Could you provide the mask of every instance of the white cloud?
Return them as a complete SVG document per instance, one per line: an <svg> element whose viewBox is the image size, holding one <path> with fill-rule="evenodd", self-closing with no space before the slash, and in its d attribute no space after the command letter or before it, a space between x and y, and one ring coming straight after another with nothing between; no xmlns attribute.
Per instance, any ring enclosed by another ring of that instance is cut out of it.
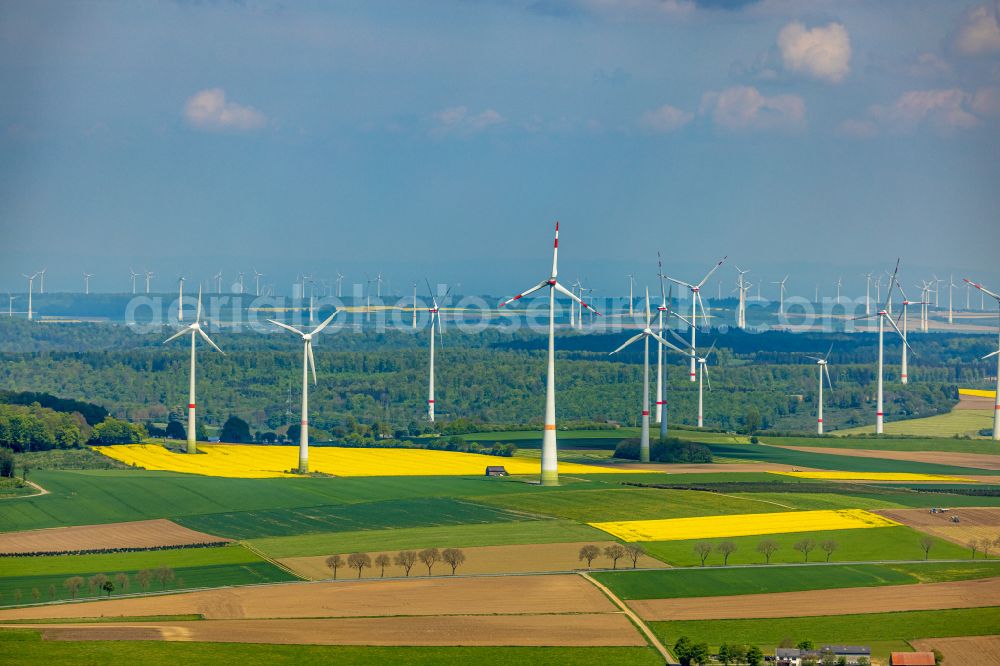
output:
<svg viewBox="0 0 1000 666"><path fill-rule="evenodd" d="M975 113L981 116L1000 116L1000 88L996 87L985 87L977 90L972 99L971 104L971 110Z"/></svg>
<svg viewBox="0 0 1000 666"><path fill-rule="evenodd" d="M692 113L679 109L668 104L653 110L648 111L641 116L640 121L640 125L647 130L658 133L669 133L682 127L691 121L694 116Z"/></svg>
<svg viewBox="0 0 1000 666"><path fill-rule="evenodd" d="M870 108L870 115L891 130L901 132L912 132L924 124L929 124L940 130L947 131L970 128L979 124L979 120L968 110L972 96L958 88L950 89L920 90L905 92L890 106L877 105Z"/></svg>
<svg viewBox="0 0 1000 666"><path fill-rule="evenodd" d="M982 5L969 10L954 37L954 46L957 51L965 55L980 55L1000 52L1000 26L997 18L1000 13L1000 2L995 5Z"/></svg>
<svg viewBox="0 0 1000 666"><path fill-rule="evenodd" d="M841 82L848 73L851 50L849 35L843 25L838 23L831 23L826 26L807 29L801 22L795 21L785 26L778 35L778 46L786 69L815 78L835 83Z"/></svg>
<svg viewBox="0 0 1000 666"><path fill-rule="evenodd" d="M184 115L188 123L194 127L205 130L215 130L246 131L259 129L266 124L266 118L260 111L248 106L243 106L227 100L225 91L220 88L201 90L188 99L185 105Z"/></svg>
<svg viewBox="0 0 1000 666"><path fill-rule="evenodd" d="M788 94L769 97L762 95L755 87L735 86L719 92L709 92L702 97L701 113L710 114L717 125L732 130L796 129L802 127L805 121L805 102L800 96Z"/></svg>
<svg viewBox="0 0 1000 666"><path fill-rule="evenodd" d="M433 114L436 125L433 131L438 134L455 133L472 133L484 130L492 126L504 123L506 119L494 109L486 109L477 114L470 114L467 106L458 106L444 109Z"/></svg>

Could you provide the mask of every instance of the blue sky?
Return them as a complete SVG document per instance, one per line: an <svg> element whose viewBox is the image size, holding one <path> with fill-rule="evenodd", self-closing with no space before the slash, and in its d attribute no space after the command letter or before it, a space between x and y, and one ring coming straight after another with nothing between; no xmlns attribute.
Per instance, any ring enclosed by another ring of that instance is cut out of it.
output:
<svg viewBox="0 0 1000 666"><path fill-rule="evenodd" d="M4 2L0 12L0 287L22 289L19 273L48 266L48 288L80 289L83 269L96 273L94 289L125 289L128 267L152 269L166 281L182 272L196 279L258 267L284 291L298 270L321 274L383 272L401 286L425 276L492 293L513 292L544 276L553 221L562 220L563 269L613 291L627 270L653 280L656 248L663 249L669 273L695 274L724 254L769 281L792 271L792 292L809 293L813 283L891 266L898 255L914 278L967 270L984 280L1000 278L996 254L1000 233L1000 6L997 2L855 1L468 0L464 2L203 2L137 3Z"/></svg>

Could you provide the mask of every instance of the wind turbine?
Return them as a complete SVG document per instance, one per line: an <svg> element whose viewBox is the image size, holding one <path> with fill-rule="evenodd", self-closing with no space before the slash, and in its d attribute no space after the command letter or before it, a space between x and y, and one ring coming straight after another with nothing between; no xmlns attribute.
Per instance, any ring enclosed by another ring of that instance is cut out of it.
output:
<svg viewBox="0 0 1000 666"><path fill-rule="evenodd" d="M652 318L649 303L649 295L647 288L645 301L646 311L645 327L637 334L609 354L613 355L642 338L644 343L643 388L640 452L640 462L650 462L650 440L649 379L649 338L652 338L661 344L680 353L685 354L681 349L663 339L658 333L652 331Z"/></svg>
<svg viewBox="0 0 1000 666"><path fill-rule="evenodd" d="M738 280L738 284L737 288L739 292L737 319L737 327L741 329L745 328L745 320L746 298L747 289L749 288L747 284L744 280L744 275L750 271L741 269L737 266L734 266L739 273Z"/></svg>
<svg viewBox="0 0 1000 666"><path fill-rule="evenodd" d="M817 418L817 434L823 434L824 430L824 424L823 409L824 409L823 394L824 387L823 380L825 375L827 382L832 391L832 383L828 369L828 359L833 347L832 343L827 353L822 357L806 356L808 358L816 361L819 373L818 407Z"/></svg>
<svg viewBox="0 0 1000 666"><path fill-rule="evenodd" d="M681 286L687 287L691 293L692 309L692 314L690 323L691 333L691 341L690 345L692 352L690 370L690 382L696 381L696 374L695 370L696 360L694 353L696 348L697 310L698 305L701 304L702 314L705 315L704 307L701 302L700 289L714 272L721 266L726 259L724 256L705 276L698 284L692 284L669 277L667 279Z"/></svg>
<svg viewBox="0 0 1000 666"><path fill-rule="evenodd" d="M222 291L222 281L223 273L221 270L212 277L216 282L217 291L217 295L221 295Z"/></svg>
<svg viewBox="0 0 1000 666"><path fill-rule="evenodd" d="M264 276L264 274L259 272L254 268L253 270L255 282L255 296L260 297L260 278Z"/></svg>
<svg viewBox="0 0 1000 666"><path fill-rule="evenodd" d="M908 338L908 305L921 305L921 308L926 304L922 301L915 302L909 301L900 283L897 282L896 285L902 296L902 311L900 316L902 321L902 330L901 335L905 343ZM908 345L904 344L902 348L901 369L900 380L903 385L908 384Z"/></svg>
<svg viewBox="0 0 1000 666"><path fill-rule="evenodd" d="M413 294L412 305L412 329L416 331L417 325L417 284L415 281L412 285Z"/></svg>
<svg viewBox="0 0 1000 666"><path fill-rule="evenodd" d="M950 275L948 282L948 323L953 325L953 292L957 285L955 285L953 279L954 275Z"/></svg>
<svg viewBox="0 0 1000 666"><path fill-rule="evenodd" d="M383 283L383 279L380 272L376 276L375 280L377 288L377 299L381 299L381 288Z"/></svg>
<svg viewBox="0 0 1000 666"><path fill-rule="evenodd" d="M910 347L905 338L889 314L888 307L899 266L898 258L896 267L890 278L887 288L887 297L885 303L874 316L878 318L878 342L877 389L876 423L876 434L883 434L884 415L883 408L884 362L884 338L885 322L888 322L903 341L904 346ZM870 316L863 316L855 319L864 319Z"/></svg>
<svg viewBox="0 0 1000 666"><path fill-rule="evenodd" d="M148 294L150 293L151 285L151 280L154 275L153 271L145 271L145 293Z"/></svg>
<svg viewBox="0 0 1000 666"><path fill-rule="evenodd" d="M629 281L629 315L630 319L634 319L633 304L633 297L634 275L630 273L626 275Z"/></svg>
<svg viewBox="0 0 1000 666"><path fill-rule="evenodd" d="M836 288L836 300L835 302L839 304L841 301L842 277L838 277L838 279L835 284Z"/></svg>
<svg viewBox="0 0 1000 666"><path fill-rule="evenodd" d="M558 240L559 224L556 221L552 268L550 276L529 289L499 304L499 308L545 287L549 287L549 304L548 351L545 412L541 464L541 485L557 485L558 480L557 439L556 432L554 362L555 295L557 291L579 303L583 307L596 313L595 309L579 298L557 281Z"/></svg>
<svg viewBox="0 0 1000 666"><path fill-rule="evenodd" d="M707 362L708 358L714 350L715 344L714 341L708 352L703 356L698 357L692 348L691 355L696 358L699 365L698 390L698 409L697 428L703 428L703 382L707 381L709 390L711 390L711 385Z"/></svg>
<svg viewBox="0 0 1000 666"><path fill-rule="evenodd" d="M937 278L935 274L932 274L932 281L935 285L934 292L934 307L937 308L939 307L939 284L945 280Z"/></svg>
<svg viewBox="0 0 1000 666"><path fill-rule="evenodd" d="M435 332L436 324L439 336L441 336L441 345L443 349L443 330L439 323L440 313L440 309L432 290L429 281L425 279L432 302L432 307L428 309L430 314L429 367L428 402L428 420L433 423L435 419ZM450 292L450 286L443 297L446 298Z"/></svg>
<svg viewBox="0 0 1000 666"><path fill-rule="evenodd" d="M338 272L336 280L337 290L337 294L338 300L342 295L342 281L345 276Z"/></svg>
<svg viewBox="0 0 1000 666"><path fill-rule="evenodd" d="M244 272L239 272L238 274L239 294L245 294L244 281Z"/></svg>
<svg viewBox="0 0 1000 666"><path fill-rule="evenodd" d="M44 268L37 272L37 274L40 278L40 294L45 294L44 287L44 282L45 274L48 268Z"/></svg>
<svg viewBox="0 0 1000 666"><path fill-rule="evenodd" d="M130 272L132 290L132 294L135 295L136 293L136 278L139 277L139 273L136 273L133 269L129 268Z"/></svg>
<svg viewBox="0 0 1000 666"><path fill-rule="evenodd" d="M29 276L26 274L22 274L22 276L28 279L28 305L27 318L29 321L33 319L32 306L32 302L33 282L34 278L38 276L37 272Z"/></svg>
<svg viewBox="0 0 1000 666"><path fill-rule="evenodd" d="M312 349L313 338L329 325L339 311L335 311L327 319L309 333L305 333L289 325L273 320L268 319L269 322L300 336L304 344L302 386L302 411L301 415L298 474L307 474L309 470L308 460L308 374L311 367L314 383L317 383L314 357Z"/></svg>
<svg viewBox="0 0 1000 666"><path fill-rule="evenodd" d="M165 340L164 345L185 334L190 333L191 337L190 375L187 432L187 453L192 454L197 453L196 428L196 339L199 335L216 350L224 354L220 348L211 340L201 327L200 323L201 309L201 288L199 292L195 320L190 324Z"/></svg>
<svg viewBox="0 0 1000 666"><path fill-rule="evenodd" d="M866 316L871 314L871 310L870 303L871 305L870 290L871 286L872 274L870 273L865 274L866 280L866 289L865 312Z"/></svg>
<svg viewBox="0 0 1000 666"><path fill-rule="evenodd" d="M179 296L178 301L178 321L183 321L183 289L185 278L182 274L178 279Z"/></svg>
<svg viewBox="0 0 1000 666"><path fill-rule="evenodd" d="M1000 440L1000 325L998 325L998 350L985 355L982 360L988 359L993 356L997 356L997 378L996 383L994 418L992 439L995 441ZM965 282L978 289L982 295L988 295L997 301L999 307L1000 305L1000 295L987 289L980 284L963 278Z"/></svg>
<svg viewBox="0 0 1000 666"><path fill-rule="evenodd" d="M784 316L783 303L785 292L785 284L789 276L787 275L780 281L772 282L772 284L779 285L779 309L778 316L780 317Z"/></svg>
<svg viewBox="0 0 1000 666"><path fill-rule="evenodd" d="M94 274L90 274L85 271L83 273L85 291L85 295L89 295L89 279L94 276Z"/></svg>
<svg viewBox="0 0 1000 666"><path fill-rule="evenodd" d="M9 318L12 318L13 314L12 304L16 298L14 295L8 292L8 297L9 301L8 308L8 314Z"/></svg>

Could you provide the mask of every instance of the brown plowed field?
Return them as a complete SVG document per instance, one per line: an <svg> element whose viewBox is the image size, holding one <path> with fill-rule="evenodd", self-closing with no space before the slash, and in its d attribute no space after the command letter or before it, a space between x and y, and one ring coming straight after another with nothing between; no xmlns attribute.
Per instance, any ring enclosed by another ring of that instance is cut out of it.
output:
<svg viewBox="0 0 1000 666"><path fill-rule="evenodd" d="M896 451L840 448L832 447L815 447L781 446L775 448L781 448L812 453L819 453L853 457L876 458L920 462L988 470L1000 470L1000 455L951 452L913 451ZM980 480L979 476L973 476L970 480Z"/></svg>
<svg viewBox="0 0 1000 666"><path fill-rule="evenodd" d="M984 539L995 540L1000 536L1000 508L955 508L943 513L932 514L926 509L901 509L879 510L874 512L885 516L918 530L953 542L966 547L971 539L980 540ZM958 516L960 523L951 522L951 516ZM1000 546L994 546L994 552L1000 553Z"/></svg>
<svg viewBox="0 0 1000 666"><path fill-rule="evenodd" d="M621 612L608 614L413 617L286 620L240 620L160 622L127 624L35 625L47 640L154 640L286 644L442 646L644 646L646 642ZM14 625L24 629L30 625Z"/></svg>
<svg viewBox="0 0 1000 666"><path fill-rule="evenodd" d="M1000 605L1000 577L956 582L840 589L835 591L827 590L676 599L636 600L627 603L645 620L674 620L793 617L900 611L983 607Z"/></svg>
<svg viewBox="0 0 1000 666"><path fill-rule="evenodd" d="M589 542L498 546L463 548L468 560L456 570L461 574L506 573L532 573L581 569L585 563L580 561L578 555L581 546L591 543L603 549L614 542ZM325 563L326 555L305 557L285 558L278 561L303 577L314 580L325 580L332 577L332 573ZM665 568L669 565L646 555L637 560L640 568ZM400 576L404 571L394 564L385 569L388 576ZM364 579L379 578L379 568L364 569ZM338 577L345 578L356 575L356 571L343 568L338 571ZM594 562L599 567L611 566L611 562L603 555ZM434 569L437 574L450 572L450 567L440 562ZM623 557L618 563L618 568L632 568L631 560ZM417 576L427 570L418 562L410 573ZM341 554L345 561L348 554Z"/></svg>
<svg viewBox="0 0 1000 666"><path fill-rule="evenodd" d="M480 578L417 578L405 580L375 580L285 584L213 590L185 593L5 610L0 610L0 620L19 619L200 614L207 619L302 618L391 616L398 615L576 613L602 613L615 611L616 607L599 591L577 574L560 575L484 577Z"/></svg>
<svg viewBox="0 0 1000 666"><path fill-rule="evenodd" d="M930 651L935 648L941 651L945 658L944 663L950 665L959 665L964 664L980 666L1000 666L1000 635L994 636L959 637L924 639L910 641L911 645L918 651Z"/></svg>
<svg viewBox="0 0 1000 666"><path fill-rule="evenodd" d="M0 553L61 552L125 548L148 548L191 545L205 543L231 541L227 539L191 530L166 519L82 526L54 528L16 532L0 533Z"/></svg>

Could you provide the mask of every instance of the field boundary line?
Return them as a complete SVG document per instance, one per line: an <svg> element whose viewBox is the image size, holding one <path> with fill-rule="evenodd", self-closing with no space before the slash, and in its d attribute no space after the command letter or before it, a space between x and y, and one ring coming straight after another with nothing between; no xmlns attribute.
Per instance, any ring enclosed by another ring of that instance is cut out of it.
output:
<svg viewBox="0 0 1000 666"><path fill-rule="evenodd" d="M273 558L272 558L248 542L246 541L237 541L240 545L267 562L293 576L301 581L307 580L287 566Z"/></svg>
<svg viewBox="0 0 1000 666"><path fill-rule="evenodd" d="M606 586L595 579L585 572L578 574L602 592L613 603L620 608L623 612L641 632L645 635L647 640L662 656L666 664L673 664L674 660L671 654L658 638L638 615L633 611Z"/></svg>
<svg viewBox="0 0 1000 666"><path fill-rule="evenodd" d="M38 492L27 495L16 495L0 498L0 499L9 500L32 498L51 494L50 491L33 481L25 481L26 484L35 488Z"/></svg>

